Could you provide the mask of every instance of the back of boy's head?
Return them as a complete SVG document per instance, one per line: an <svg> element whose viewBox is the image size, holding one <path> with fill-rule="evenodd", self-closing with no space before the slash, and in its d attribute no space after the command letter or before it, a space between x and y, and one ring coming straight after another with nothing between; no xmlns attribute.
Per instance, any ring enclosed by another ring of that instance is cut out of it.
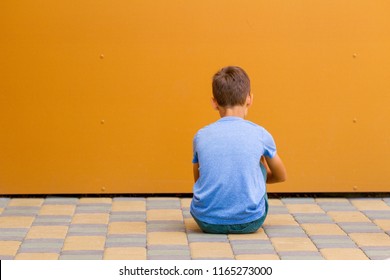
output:
<svg viewBox="0 0 390 280"><path fill-rule="evenodd" d="M213 95L219 106L226 107L232 107L238 105L244 105L247 97L250 92L250 80L246 72L242 68L235 66L228 66L223 68L216 73L213 78L212 87Z"/></svg>

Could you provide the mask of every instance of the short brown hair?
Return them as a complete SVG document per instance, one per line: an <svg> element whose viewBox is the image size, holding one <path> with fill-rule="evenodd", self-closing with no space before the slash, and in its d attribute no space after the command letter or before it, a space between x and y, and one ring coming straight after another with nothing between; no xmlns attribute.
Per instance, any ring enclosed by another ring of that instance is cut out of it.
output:
<svg viewBox="0 0 390 280"><path fill-rule="evenodd" d="M219 105L223 107L229 107L237 105L244 105L247 97L250 92L250 80L246 72L241 68L237 66L227 66L218 71L213 77L212 86L213 95Z"/></svg>

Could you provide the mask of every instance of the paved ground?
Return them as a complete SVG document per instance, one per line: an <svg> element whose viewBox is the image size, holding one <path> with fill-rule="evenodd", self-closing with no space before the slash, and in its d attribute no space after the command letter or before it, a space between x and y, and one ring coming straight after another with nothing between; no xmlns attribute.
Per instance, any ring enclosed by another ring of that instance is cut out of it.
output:
<svg viewBox="0 0 390 280"><path fill-rule="evenodd" d="M270 199L270 213L263 227L257 233L246 235L214 235L201 233L189 213L190 198L168 198L164 197L134 198L117 197L113 198L90 198L49 197L45 198L0 198L0 259L140 259L306 259L381 259L390 258L390 198L290 198Z"/></svg>

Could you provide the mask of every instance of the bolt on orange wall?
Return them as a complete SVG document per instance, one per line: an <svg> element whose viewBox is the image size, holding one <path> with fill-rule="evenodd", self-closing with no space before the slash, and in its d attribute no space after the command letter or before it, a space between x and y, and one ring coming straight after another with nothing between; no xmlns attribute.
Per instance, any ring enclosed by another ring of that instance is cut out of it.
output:
<svg viewBox="0 0 390 280"><path fill-rule="evenodd" d="M273 134L280 154L288 170L289 177L286 183L268 186L270 192L390 192L390 109L390 2L377 0L357 1L216 0L212 1L152 0L17 1L3 0L0 4L0 49L1 57L0 80L0 194L120 193L190 193L192 189L192 137L199 128L219 118L210 105L212 74L225 65L240 65L251 77L254 103L247 118L262 125Z"/></svg>

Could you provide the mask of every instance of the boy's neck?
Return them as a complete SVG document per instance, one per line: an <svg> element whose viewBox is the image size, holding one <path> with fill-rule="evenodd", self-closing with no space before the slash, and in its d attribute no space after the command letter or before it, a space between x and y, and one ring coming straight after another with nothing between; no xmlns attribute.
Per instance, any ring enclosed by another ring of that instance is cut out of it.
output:
<svg viewBox="0 0 390 280"><path fill-rule="evenodd" d="M245 118L247 114L247 107L245 106L234 106L232 107L218 107L218 110L221 118L226 117L239 117L245 119Z"/></svg>

